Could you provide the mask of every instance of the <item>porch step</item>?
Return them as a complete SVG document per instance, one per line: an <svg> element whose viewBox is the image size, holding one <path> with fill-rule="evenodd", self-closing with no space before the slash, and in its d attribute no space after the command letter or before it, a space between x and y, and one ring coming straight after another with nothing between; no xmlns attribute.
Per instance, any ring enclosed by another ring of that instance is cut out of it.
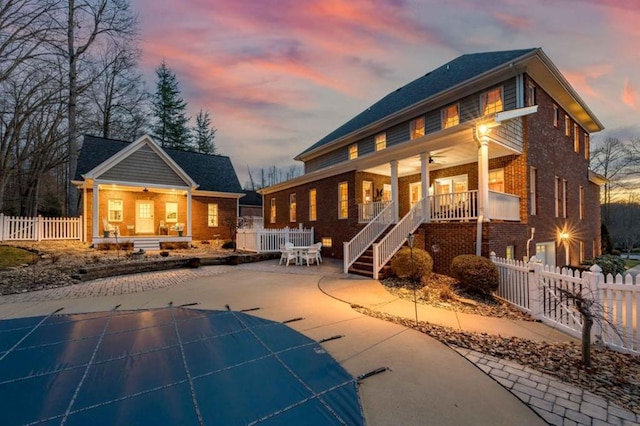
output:
<svg viewBox="0 0 640 426"><path fill-rule="evenodd" d="M135 239L134 242L134 250L138 250L142 249L146 251L152 250L156 250L156 251L160 250L160 240L158 239Z"/></svg>

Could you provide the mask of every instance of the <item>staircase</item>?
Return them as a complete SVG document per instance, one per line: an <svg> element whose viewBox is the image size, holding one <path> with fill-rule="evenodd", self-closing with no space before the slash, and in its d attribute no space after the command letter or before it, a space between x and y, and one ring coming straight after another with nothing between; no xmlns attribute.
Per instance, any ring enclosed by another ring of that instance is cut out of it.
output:
<svg viewBox="0 0 640 426"><path fill-rule="evenodd" d="M144 239L134 239L134 250L138 251L141 249L145 251L154 251L152 250L160 251L160 239L146 238Z"/></svg>
<svg viewBox="0 0 640 426"><path fill-rule="evenodd" d="M380 241L393 229L393 225L391 225L380 235L376 239L354 263L349 267L348 271L349 273L373 278L373 244ZM384 277L386 272L390 267L389 265L385 265L379 275Z"/></svg>

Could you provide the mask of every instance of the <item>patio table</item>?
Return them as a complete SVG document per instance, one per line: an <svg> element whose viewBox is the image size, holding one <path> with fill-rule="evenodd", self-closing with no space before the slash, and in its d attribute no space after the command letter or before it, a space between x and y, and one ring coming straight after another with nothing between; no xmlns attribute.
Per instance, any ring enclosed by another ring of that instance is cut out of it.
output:
<svg viewBox="0 0 640 426"><path fill-rule="evenodd" d="M296 252L296 265L302 265L303 263L303 256L310 248L310 246L292 246L294 247L290 248Z"/></svg>

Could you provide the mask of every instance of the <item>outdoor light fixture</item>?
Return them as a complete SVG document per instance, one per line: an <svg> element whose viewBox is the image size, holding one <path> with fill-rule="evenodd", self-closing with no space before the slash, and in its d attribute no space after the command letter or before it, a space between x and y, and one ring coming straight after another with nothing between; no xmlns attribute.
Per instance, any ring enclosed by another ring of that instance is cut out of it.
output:
<svg viewBox="0 0 640 426"><path fill-rule="evenodd" d="M150 191L147 189L149 188L145 187L142 192L146 193Z"/></svg>
<svg viewBox="0 0 640 426"><path fill-rule="evenodd" d="M409 234L407 238L408 246L412 249L414 245L414 238L415 238L414 234Z"/></svg>
<svg viewBox="0 0 640 426"><path fill-rule="evenodd" d="M566 241L569 240L570 236L569 233L565 232L563 232L560 234L560 238L562 241Z"/></svg>

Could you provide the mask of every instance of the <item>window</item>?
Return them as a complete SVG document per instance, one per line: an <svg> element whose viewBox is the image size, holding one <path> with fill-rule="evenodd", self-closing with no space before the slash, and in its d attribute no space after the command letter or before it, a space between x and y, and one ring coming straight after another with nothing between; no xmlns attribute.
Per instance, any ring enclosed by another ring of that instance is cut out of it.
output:
<svg viewBox="0 0 640 426"><path fill-rule="evenodd" d="M425 135L425 121L424 117L419 117L411 121L410 126L410 139L412 140L421 137Z"/></svg>
<svg viewBox="0 0 640 426"><path fill-rule="evenodd" d="M382 197L382 201L389 202L391 201L391 185L389 184L383 184L383 190Z"/></svg>
<svg viewBox="0 0 640 426"><path fill-rule="evenodd" d="M410 183L409 187L410 203L411 207L415 206L422 197L422 193L421 195L422 189L422 183L420 182L413 182L415 183Z"/></svg>
<svg viewBox="0 0 640 426"><path fill-rule="evenodd" d="M270 199L270 223L276 223L276 201L275 197Z"/></svg>
<svg viewBox="0 0 640 426"><path fill-rule="evenodd" d="M504 187L504 168L489 170L489 174L488 178L489 182L489 190L494 191L501 192L505 192Z"/></svg>
<svg viewBox="0 0 640 426"><path fill-rule="evenodd" d="M579 241L579 259L580 263L584 262L585 258L585 245L583 241Z"/></svg>
<svg viewBox="0 0 640 426"><path fill-rule="evenodd" d="M171 223L176 223L178 220L178 203L174 202L167 202L166 205L166 222Z"/></svg>
<svg viewBox="0 0 640 426"><path fill-rule="evenodd" d="M481 109L482 115L487 115L499 112L503 110L502 91L501 87L486 92L481 95Z"/></svg>
<svg viewBox="0 0 640 426"><path fill-rule="evenodd" d="M121 222L123 219L123 200L119 199L108 199L108 222Z"/></svg>
<svg viewBox="0 0 640 426"><path fill-rule="evenodd" d="M348 218L348 182L342 182L338 184L338 219L344 219Z"/></svg>
<svg viewBox="0 0 640 426"><path fill-rule="evenodd" d="M530 201L530 215L537 215L537 169L534 167L530 167L530 185L529 189Z"/></svg>
<svg viewBox="0 0 640 426"><path fill-rule="evenodd" d="M382 150L386 148L386 133L381 133L375 136L375 150L378 151Z"/></svg>
<svg viewBox="0 0 640 426"><path fill-rule="evenodd" d="M574 133L574 150L577 154L579 152L580 148L579 140L579 136L578 125L576 124L575 123L573 127Z"/></svg>
<svg viewBox="0 0 640 426"><path fill-rule="evenodd" d="M348 150L349 160L352 160L357 158L358 156L358 146L357 144L353 144L349 146Z"/></svg>
<svg viewBox="0 0 640 426"><path fill-rule="evenodd" d="M566 114L565 117L565 134L568 138L571 134L571 123L570 119Z"/></svg>
<svg viewBox="0 0 640 426"><path fill-rule="evenodd" d="M590 160L590 135L585 133L584 138L585 154L585 158L586 160Z"/></svg>
<svg viewBox="0 0 640 426"><path fill-rule="evenodd" d="M553 105L553 124L556 129L559 125L560 116L560 112L558 107L557 105Z"/></svg>
<svg viewBox="0 0 640 426"><path fill-rule="evenodd" d="M362 184L362 202L366 204L372 202L373 200L373 182L371 181L363 181Z"/></svg>
<svg viewBox="0 0 640 426"><path fill-rule="evenodd" d="M560 178L556 176L555 179L554 183L555 199L555 217L560 217L560 211L562 203L561 196L562 189L561 186L561 182Z"/></svg>
<svg viewBox="0 0 640 426"><path fill-rule="evenodd" d="M321 241L323 247L332 247L332 238L330 237L322 237Z"/></svg>
<svg viewBox="0 0 640 426"><path fill-rule="evenodd" d="M532 106L536 105L536 89L535 85L529 82L527 85L527 93L526 106Z"/></svg>
<svg viewBox="0 0 640 426"><path fill-rule="evenodd" d="M218 225L218 204L215 204L211 203L207 205L207 222L209 227L217 227Z"/></svg>
<svg viewBox="0 0 640 426"><path fill-rule="evenodd" d="M317 219L317 206L316 201L317 193L315 187L314 189L310 189L309 194L309 220L312 221L316 221Z"/></svg>
<svg viewBox="0 0 640 426"><path fill-rule="evenodd" d="M512 245L510 245L506 247L506 259L508 259L512 260L515 258L514 255L514 246Z"/></svg>
<svg viewBox="0 0 640 426"><path fill-rule="evenodd" d="M567 218L568 211L567 206L567 180L563 178L562 185L562 210L563 218Z"/></svg>
<svg viewBox="0 0 640 426"><path fill-rule="evenodd" d="M442 129L448 128L459 124L459 105L455 104L443 109L441 113L442 125L441 123Z"/></svg>
<svg viewBox="0 0 640 426"><path fill-rule="evenodd" d="M294 193L290 194L289 211L289 218L290 222L296 222L297 218L296 217L296 195L297 194Z"/></svg>
<svg viewBox="0 0 640 426"><path fill-rule="evenodd" d="M585 197L584 187L580 185L579 190L579 219L584 219L585 207L585 202L584 195Z"/></svg>

